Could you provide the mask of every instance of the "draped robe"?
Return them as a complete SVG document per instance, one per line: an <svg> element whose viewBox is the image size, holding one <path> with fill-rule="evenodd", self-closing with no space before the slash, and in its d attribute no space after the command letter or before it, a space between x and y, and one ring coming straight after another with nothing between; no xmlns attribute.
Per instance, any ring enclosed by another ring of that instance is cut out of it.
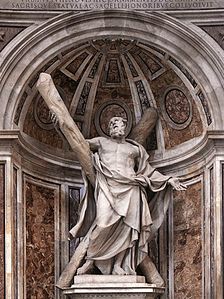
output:
<svg viewBox="0 0 224 299"><path fill-rule="evenodd" d="M166 188L170 176L163 175L148 164L148 154L142 146L131 140L126 140L130 145L138 147L138 164L133 171L133 175L126 175L107 165L102 161L99 152L94 153L94 165L96 172L96 182L94 194L95 204L89 197L88 186L81 202L80 217L78 223L70 232L74 237L82 235L90 228L86 258L88 260L93 260L95 264L103 274L111 274L115 258L120 252L126 251L121 265L124 271L128 274L134 274L137 267L148 253L148 243L153 237L162 222L167 209L170 197L168 188ZM153 199L148 204L146 188L156 193Z"/></svg>

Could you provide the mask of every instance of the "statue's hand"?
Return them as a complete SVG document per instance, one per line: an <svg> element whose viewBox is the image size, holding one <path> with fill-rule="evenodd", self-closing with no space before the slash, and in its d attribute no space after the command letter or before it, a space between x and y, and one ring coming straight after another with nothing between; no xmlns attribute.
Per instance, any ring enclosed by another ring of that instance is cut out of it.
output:
<svg viewBox="0 0 224 299"><path fill-rule="evenodd" d="M55 127L56 126L57 126L59 120L58 119L55 113L54 113L50 111L51 122L52 121Z"/></svg>
<svg viewBox="0 0 224 299"><path fill-rule="evenodd" d="M180 182L178 178L173 177L169 179L168 182L173 188L174 189L178 191L185 191L187 188L188 187L184 184Z"/></svg>

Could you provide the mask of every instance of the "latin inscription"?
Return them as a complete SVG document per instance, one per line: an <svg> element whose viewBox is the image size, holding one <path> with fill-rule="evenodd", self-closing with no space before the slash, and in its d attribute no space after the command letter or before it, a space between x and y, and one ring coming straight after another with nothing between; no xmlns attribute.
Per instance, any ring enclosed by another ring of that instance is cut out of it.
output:
<svg viewBox="0 0 224 299"><path fill-rule="evenodd" d="M101 10L108 9L118 9L141 10L176 10L203 9L224 8L224 4L223 0L161 0L8 0L1 0L0 8L4 9L27 10L90 10L97 9Z"/></svg>

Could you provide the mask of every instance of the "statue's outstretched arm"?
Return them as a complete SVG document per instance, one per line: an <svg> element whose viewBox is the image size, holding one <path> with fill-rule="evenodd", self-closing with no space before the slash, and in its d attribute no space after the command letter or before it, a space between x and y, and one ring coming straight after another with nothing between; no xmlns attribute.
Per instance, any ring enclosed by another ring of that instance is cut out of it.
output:
<svg viewBox="0 0 224 299"><path fill-rule="evenodd" d="M76 154L79 161L83 170L93 186L95 182L95 176L91 156L89 145L84 138L82 134L70 115L54 84L52 79L50 75L46 73L41 73L38 80L37 84L37 88L40 93L45 101L51 112L56 115L61 130L64 134L70 145Z"/></svg>
<svg viewBox="0 0 224 299"><path fill-rule="evenodd" d="M156 124L156 123L158 119L158 114L155 108L149 107L144 113L141 119L133 129L131 134L130 137L132 139L144 146L147 138L151 133Z"/></svg>

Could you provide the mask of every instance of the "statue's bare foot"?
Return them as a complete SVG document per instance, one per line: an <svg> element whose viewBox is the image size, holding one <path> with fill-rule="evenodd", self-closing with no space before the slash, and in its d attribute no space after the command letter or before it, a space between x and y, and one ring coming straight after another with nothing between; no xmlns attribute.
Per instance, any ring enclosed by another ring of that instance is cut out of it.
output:
<svg viewBox="0 0 224 299"><path fill-rule="evenodd" d="M129 267L127 267L126 270L127 271L129 275L137 275L135 271Z"/></svg>
<svg viewBox="0 0 224 299"><path fill-rule="evenodd" d="M112 272L113 275L127 275L127 274L120 266L115 264Z"/></svg>
<svg viewBox="0 0 224 299"><path fill-rule="evenodd" d="M93 261L89 260L87 260L83 266L77 269L77 275L81 275L86 274L92 271L90 270L93 270L94 266L94 265Z"/></svg>

